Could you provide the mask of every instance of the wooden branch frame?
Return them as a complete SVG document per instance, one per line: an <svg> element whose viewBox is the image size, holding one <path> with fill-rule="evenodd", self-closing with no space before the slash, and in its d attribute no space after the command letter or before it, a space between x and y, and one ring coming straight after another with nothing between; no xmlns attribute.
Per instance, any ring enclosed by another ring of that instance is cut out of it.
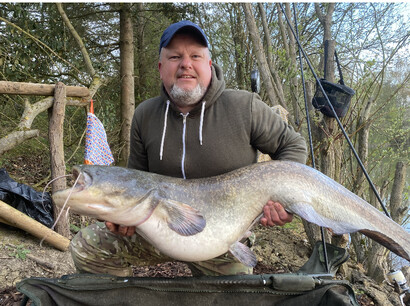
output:
<svg viewBox="0 0 410 306"><path fill-rule="evenodd" d="M7 94L30 95L49 96L53 96L55 89L56 85L50 84L27 83L19 82L0 81L0 94ZM90 91L87 87L71 86L66 86L66 95L69 97L80 97L85 98L90 96Z"/></svg>
<svg viewBox="0 0 410 306"><path fill-rule="evenodd" d="M65 114L66 87L62 82L58 82L55 87L54 103L52 108L50 109L49 132L51 171L51 178L54 179L65 175L65 169L63 135L63 126ZM67 216L62 215L56 226L56 231L67 238L69 235L69 228ZM64 177L57 181L53 181L51 185L52 189L52 193L66 188L66 178ZM58 207L54 206L54 217L56 221L60 211Z"/></svg>
<svg viewBox="0 0 410 306"><path fill-rule="evenodd" d="M25 106L17 131L12 132L0 139L0 155L28 139L39 136L39 130L31 130L31 125L38 114L48 109L50 116L49 134L51 158L52 178L66 174L65 170L63 140L63 123L66 105L87 106L91 98L102 84L101 80L98 76L94 76L90 88L73 86L66 86L60 82L54 85L50 84L42 84L0 81L0 94L21 95L50 96L32 104L26 99ZM30 221L41 224L16 210L17 212L12 211L13 208L2 202L0 209L0 222L19 227L31 233L30 228L23 225L30 224L35 227ZM46 232L47 226L40 230L42 238L52 236L44 240L48 241L57 235L69 237L68 219L63 215L59 221L56 228L59 234L50 230ZM57 190L66 188L66 180L64 179L57 182L53 182L52 187L53 193ZM68 248L69 241L66 237L65 246L58 245L57 248L64 250ZM60 209L55 208L55 218ZM51 241L52 244L58 242Z"/></svg>

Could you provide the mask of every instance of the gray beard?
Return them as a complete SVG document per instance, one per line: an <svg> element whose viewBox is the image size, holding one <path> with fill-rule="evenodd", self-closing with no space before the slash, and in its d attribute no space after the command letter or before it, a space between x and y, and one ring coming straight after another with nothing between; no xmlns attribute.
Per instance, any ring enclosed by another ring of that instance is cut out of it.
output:
<svg viewBox="0 0 410 306"><path fill-rule="evenodd" d="M172 85L171 90L169 94L173 102L179 106L188 106L193 105L197 103L201 100L204 95L206 91L206 88L205 88L199 84L193 89L191 90L184 90L175 85Z"/></svg>

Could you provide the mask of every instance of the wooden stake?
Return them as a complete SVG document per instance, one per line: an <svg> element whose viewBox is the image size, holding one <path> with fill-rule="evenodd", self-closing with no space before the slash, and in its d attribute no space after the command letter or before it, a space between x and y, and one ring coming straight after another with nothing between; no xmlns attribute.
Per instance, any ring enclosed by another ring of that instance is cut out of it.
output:
<svg viewBox="0 0 410 306"><path fill-rule="evenodd" d="M63 137L64 131L63 127L65 112L66 86L62 82L58 82L55 87L54 103L52 109L50 110L49 133L51 169L51 179L66 175L65 174L64 148ZM56 225L56 231L63 236L68 237L70 232L67 218L63 214ZM54 181L51 185L52 193L66 188L66 178L64 177L59 180ZM60 210L57 206L54 205L54 219L57 220Z"/></svg>
<svg viewBox="0 0 410 306"><path fill-rule="evenodd" d="M49 228L40 223L21 212L9 205L1 201L0 202L0 222L4 221L9 225L22 229L36 237L41 239L45 238L44 240L56 248L62 251L67 251L69 246L70 240L60 235Z"/></svg>

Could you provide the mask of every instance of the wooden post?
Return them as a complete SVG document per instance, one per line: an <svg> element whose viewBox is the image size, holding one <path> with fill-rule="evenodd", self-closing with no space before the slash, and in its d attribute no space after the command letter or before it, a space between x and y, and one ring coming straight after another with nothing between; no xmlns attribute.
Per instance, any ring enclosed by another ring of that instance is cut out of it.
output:
<svg viewBox="0 0 410 306"><path fill-rule="evenodd" d="M66 89L64 83L58 82L55 87L54 97L54 101L50 116L49 129L50 152L51 156L51 178L53 179L65 175L65 167L63 141L63 127L65 110ZM55 229L59 234L65 237L69 237L69 233L68 219L63 213ZM51 186L52 188L52 193L66 188L66 179L65 177L53 182ZM54 206L54 218L57 219L60 209Z"/></svg>
<svg viewBox="0 0 410 306"><path fill-rule="evenodd" d="M43 239L50 244L58 249L63 251L67 251L69 246L70 240L62 236L40 223L21 212L9 205L1 201L0 202L0 222L16 227L26 231L31 234L38 238Z"/></svg>

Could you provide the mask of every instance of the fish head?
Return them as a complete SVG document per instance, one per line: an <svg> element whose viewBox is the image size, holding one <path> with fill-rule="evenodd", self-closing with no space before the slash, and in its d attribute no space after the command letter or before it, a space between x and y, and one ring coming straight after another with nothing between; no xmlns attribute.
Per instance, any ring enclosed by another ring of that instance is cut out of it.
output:
<svg viewBox="0 0 410 306"><path fill-rule="evenodd" d="M139 179L135 174L136 172L126 168L109 166L85 165L74 166L72 170L73 177L76 181L72 188L67 189L55 192L52 197L55 204L61 208L65 207L76 213L124 225L131 225L139 222L139 219L145 218L147 205L138 205L146 202L147 195L150 191L143 188L143 175Z"/></svg>

